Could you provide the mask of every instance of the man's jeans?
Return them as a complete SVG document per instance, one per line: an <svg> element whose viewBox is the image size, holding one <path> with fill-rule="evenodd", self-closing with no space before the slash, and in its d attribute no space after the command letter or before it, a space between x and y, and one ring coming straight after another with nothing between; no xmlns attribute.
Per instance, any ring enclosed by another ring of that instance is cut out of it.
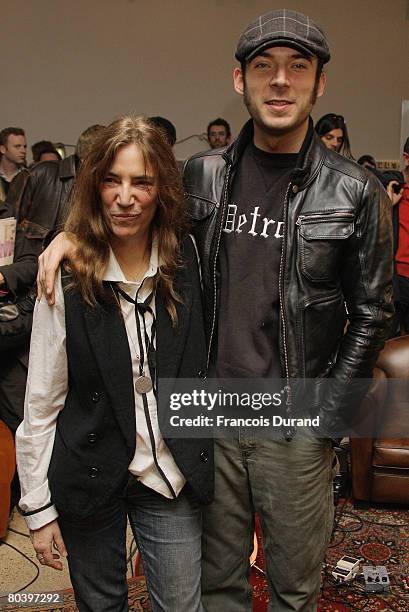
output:
<svg viewBox="0 0 409 612"><path fill-rule="evenodd" d="M201 542L202 520L200 506L187 484L176 500L167 499L131 478L125 496L114 500L96 515L80 522L72 522L62 516L58 519L67 550L70 573L78 608L82 612L124 612L128 610L126 571L126 529L127 513L141 555L153 612L201 612L200 594L201 562Z"/></svg>
<svg viewBox="0 0 409 612"><path fill-rule="evenodd" d="M330 441L315 438L309 430L301 432L300 428L292 441L257 438L253 433L240 430L236 438L215 440L215 500L204 512L202 549L203 553L202 580L203 605L206 612L238 612L251 611L251 589L248 582L249 558L253 546L254 512L258 513L262 529L270 597L269 609L275 612L294 611L310 612L316 609L316 600L320 584L320 571L332 528L333 514L332 466L334 455Z"/></svg>

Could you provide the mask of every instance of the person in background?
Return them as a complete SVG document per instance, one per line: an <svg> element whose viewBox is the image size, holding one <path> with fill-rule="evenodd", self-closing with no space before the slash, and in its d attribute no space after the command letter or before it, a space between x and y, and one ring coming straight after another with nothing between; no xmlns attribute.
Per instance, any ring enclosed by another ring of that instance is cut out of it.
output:
<svg viewBox="0 0 409 612"><path fill-rule="evenodd" d="M357 163L369 169L377 169L377 164L375 158L371 155L367 154L363 154L357 161Z"/></svg>
<svg viewBox="0 0 409 612"><path fill-rule="evenodd" d="M26 163L27 142L24 130L18 127L10 127L3 129L0 133L0 200L5 200L9 190L10 184L16 175L25 167Z"/></svg>
<svg viewBox="0 0 409 612"><path fill-rule="evenodd" d="M397 317L399 324L399 332L409 334L409 136L404 144L402 162L403 160L403 178L398 177L388 185L390 197L395 196L395 205L393 209L394 232L395 238L395 257L396 289L395 293Z"/></svg>
<svg viewBox="0 0 409 612"><path fill-rule="evenodd" d="M32 245L20 227L16 229L13 263L7 266L0 267L0 342L0 513L0 540L6 535L9 517L20 496L18 479L15 473L15 453L14 438L15 432L22 419L28 355L27 347L29 342L32 320L32 313L35 296L33 285L37 269L37 253L32 251ZM12 273L16 267L20 271L16 274ZM8 217L13 215L9 212Z"/></svg>
<svg viewBox="0 0 409 612"><path fill-rule="evenodd" d="M19 311L14 319L2 321L0 317L0 419L3 437L7 432L8 445L3 447L3 453L7 455L3 464L10 466L12 483L11 490L11 510L19 499L18 479L14 475L14 444L9 443L23 418L24 397L27 377L29 346L35 295L31 295L37 272L37 258L42 249L44 240L49 232L53 233L62 223L66 214L66 202L74 183L80 160L85 158L97 135L103 127L94 125L83 132L77 141L76 154L58 162L52 161L38 163L30 170L24 169L14 178L6 200L0 207L0 218L15 216L17 220L17 226L14 259L11 264L0 267L0 292L8 299L15 301ZM10 498L10 474L4 475L3 490L8 492L8 496L3 498L3 518Z"/></svg>
<svg viewBox="0 0 409 612"><path fill-rule="evenodd" d="M164 132L165 137L169 143L172 148L175 144L177 139L176 129L173 123L169 120L163 117L159 116L154 116L149 118L150 121Z"/></svg>
<svg viewBox="0 0 409 612"><path fill-rule="evenodd" d="M215 149L224 147L230 143L231 137L231 131L229 123L225 119L221 118L217 118L209 123L207 127L207 136L209 144L211 149Z"/></svg>
<svg viewBox="0 0 409 612"><path fill-rule="evenodd" d="M392 205L393 233L394 269L393 282L393 288L395 311L393 327L390 336L395 337L405 333L409 333L409 322L407 319L405 303L409 301L405 276L405 269L408 276L408 266L404 263L409 261L409 252L407 248L409 227L409 222L406 218L407 214L407 208L405 205L405 199L408 200L407 184L405 184L405 178L403 173L397 170L388 170L382 171L371 166L367 166L368 170L376 176L388 195ZM398 273L397 258L398 250L400 262ZM404 152L403 157L404 169L406 161Z"/></svg>
<svg viewBox="0 0 409 612"><path fill-rule="evenodd" d="M39 248L41 249L43 241L48 232L62 222L64 217L64 206L75 180L76 173L82 161L86 156L90 147L103 126L96 124L89 127L81 133L77 141L75 153L61 160L57 164L53 161L46 161L36 164L29 169L25 169L16 177L11 186L7 201L13 208L18 222L22 223L29 238L33 240L39 239Z"/></svg>
<svg viewBox="0 0 409 612"><path fill-rule="evenodd" d="M409 137L408 137L405 142L403 150L403 172L405 180L406 186L408 186L409 184Z"/></svg>
<svg viewBox="0 0 409 612"><path fill-rule="evenodd" d="M320 118L315 126L315 130L320 137L325 146L329 149L339 153L350 159L354 159L351 150L347 127L346 123L343 116L330 113Z"/></svg>
<svg viewBox="0 0 409 612"><path fill-rule="evenodd" d="M161 130L144 118L123 117L102 130L82 165L70 203L70 212L64 229L77 241L77 256L71 274L62 268L58 275L55 306L50 307L44 298L35 305L24 419L16 434L17 459L22 495L19 506L27 522L39 563L61 570L62 564L53 548L68 559L70 574L79 611L128 610L126 534L127 514L141 555L154 612L201 612L201 548L202 514L201 503L209 503L213 496L213 456L211 439L163 438L157 423L170 404L157 405L157 386L162 378L196 378L206 365L206 351L198 264L193 239L187 234L182 184L174 155Z"/></svg>
<svg viewBox="0 0 409 612"><path fill-rule="evenodd" d="M32 155L33 159L33 163L37 163L41 161L59 161L62 159L61 156L51 141L43 140L35 143L31 146Z"/></svg>

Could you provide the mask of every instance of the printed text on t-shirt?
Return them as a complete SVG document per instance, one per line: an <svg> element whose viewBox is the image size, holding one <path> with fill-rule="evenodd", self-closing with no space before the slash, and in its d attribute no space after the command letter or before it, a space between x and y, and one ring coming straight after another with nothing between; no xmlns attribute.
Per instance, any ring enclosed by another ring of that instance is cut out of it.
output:
<svg viewBox="0 0 409 612"><path fill-rule="evenodd" d="M240 213L236 204L229 204L226 219L225 225L223 229L224 233L230 233L234 232L238 234L244 232L254 236L260 236L264 238L283 238L282 230L283 222L266 217L262 217L259 213L259 206L254 206L253 211L249 213Z"/></svg>

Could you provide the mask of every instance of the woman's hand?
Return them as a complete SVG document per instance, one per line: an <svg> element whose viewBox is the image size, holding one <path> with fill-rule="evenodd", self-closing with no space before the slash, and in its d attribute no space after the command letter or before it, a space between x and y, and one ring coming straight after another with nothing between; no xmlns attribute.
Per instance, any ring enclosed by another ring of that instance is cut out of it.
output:
<svg viewBox="0 0 409 612"><path fill-rule="evenodd" d="M63 259L68 259L72 262L75 262L76 246L74 237L63 232L55 237L50 244L39 257L38 263L37 286L37 297L39 300L44 293L47 300L48 304L53 305L55 300L55 294L54 289L56 273L60 264Z"/></svg>
<svg viewBox="0 0 409 612"><path fill-rule="evenodd" d="M30 536L37 558L41 565L45 565L61 571L63 568L62 562L59 560L61 556L66 557L67 553L57 520L55 520L36 530L30 532ZM53 553L53 546L59 553L60 554Z"/></svg>

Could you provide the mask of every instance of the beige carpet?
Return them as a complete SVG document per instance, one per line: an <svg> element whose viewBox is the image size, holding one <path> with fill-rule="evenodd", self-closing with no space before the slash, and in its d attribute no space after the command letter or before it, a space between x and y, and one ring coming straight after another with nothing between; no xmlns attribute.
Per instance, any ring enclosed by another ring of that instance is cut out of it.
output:
<svg viewBox="0 0 409 612"><path fill-rule="evenodd" d="M22 608L21 602L19 605L5 603L0 598L0 611L11 612L77 612L74 596L71 589L59 592L63 597L63 604L37 605ZM136 577L128 580L128 585L129 593L128 597L129 609L132 612L150 612L151 608L150 605L144 577Z"/></svg>
<svg viewBox="0 0 409 612"><path fill-rule="evenodd" d="M27 612L77 612L67 565L64 560L64 570L60 572L39 565L35 556L28 534L24 519L15 511L9 526L12 530L9 530L4 543L0 542L0 610L10 612L19 610ZM3 595L16 592L31 593L58 593L63 595L64 604L47 604L25 607L22 603L14 604L9 604ZM150 607L144 577L133 578L128 570L129 600L129 611L149 611ZM132 539L132 533L128 526L127 539L127 550L129 551Z"/></svg>

